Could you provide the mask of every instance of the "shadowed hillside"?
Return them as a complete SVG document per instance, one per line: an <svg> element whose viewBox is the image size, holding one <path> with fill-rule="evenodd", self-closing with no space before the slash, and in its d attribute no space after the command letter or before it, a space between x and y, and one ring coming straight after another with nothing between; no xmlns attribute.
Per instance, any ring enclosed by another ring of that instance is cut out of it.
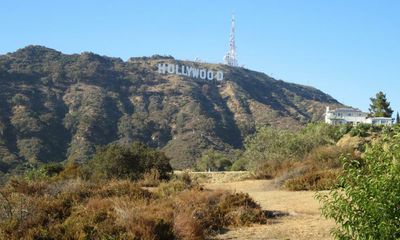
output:
<svg viewBox="0 0 400 240"><path fill-rule="evenodd" d="M223 65L179 61L169 57L158 56L138 58L132 58L125 62L121 59L102 56L87 52L80 54L67 55L54 50L39 46L29 46L15 52L0 56L0 170L6 172L26 162L76 161L81 162L89 158L97 145L102 145L112 142L128 143L134 141L140 141L150 146L162 149L171 159L172 165L178 169L192 166L204 150L213 149L227 152L242 146L245 137L253 133L258 125L269 125L285 128L299 128L304 123L321 119L326 106L342 106L335 99L314 88L276 80L264 74L243 68L234 68ZM176 63L224 71L224 82L209 81L174 75L162 75L157 72L157 63Z"/></svg>

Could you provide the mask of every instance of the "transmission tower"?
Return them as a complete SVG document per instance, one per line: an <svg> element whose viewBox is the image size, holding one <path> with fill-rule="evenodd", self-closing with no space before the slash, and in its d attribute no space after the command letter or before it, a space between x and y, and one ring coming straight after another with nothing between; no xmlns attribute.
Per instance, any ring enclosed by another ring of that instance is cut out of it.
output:
<svg viewBox="0 0 400 240"><path fill-rule="evenodd" d="M236 50L235 39L235 20L234 15L232 15L231 28L229 46L229 50L224 57L224 64L231 66L237 67L238 65Z"/></svg>

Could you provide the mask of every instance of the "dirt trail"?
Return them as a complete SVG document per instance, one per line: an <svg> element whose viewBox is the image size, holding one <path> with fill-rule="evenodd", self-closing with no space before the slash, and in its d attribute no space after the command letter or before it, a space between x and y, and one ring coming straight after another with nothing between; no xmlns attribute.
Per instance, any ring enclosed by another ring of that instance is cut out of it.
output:
<svg viewBox="0 0 400 240"><path fill-rule="evenodd" d="M216 239L239 239L243 240L252 239L278 239L311 240L332 239L329 233L331 228L334 227L334 222L326 219L320 216L319 205L318 201L314 199L315 192L308 191L296 192L283 191L275 189L274 185L272 180L243 180L245 181L221 183L205 183L206 188L213 189L223 189L232 190L238 192L246 192L261 205L263 209L271 211L280 211L288 213L290 215L270 220L269 224L265 225L256 225L249 227L237 229L231 229L223 234L216 236Z"/></svg>

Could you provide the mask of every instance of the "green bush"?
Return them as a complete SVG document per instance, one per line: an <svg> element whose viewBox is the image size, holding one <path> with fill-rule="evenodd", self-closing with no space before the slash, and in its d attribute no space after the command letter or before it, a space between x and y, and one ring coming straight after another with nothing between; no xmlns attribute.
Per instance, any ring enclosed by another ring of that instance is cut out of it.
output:
<svg viewBox="0 0 400 240"><path fill-rule="evenodd" d="M51 177L54 176L58 175L60 173L64 170L64 166L62 164L58 163L46 163L48 164L44 164L40 167L45 170L46 175Z"/></svg>
<svg viewBox="0 0 400 240"><path fill-rule="evenodd" d="M359 124L351 129L349 133L350 133L350 136L355 137L353 136L367 137L369 134L370 128L370 124Z"/></svg>
<svg viewBox="0 0 400 240"><path fill-rule="evenodd" d="M226 154L221 153L213 150L209 150L204 153L203 153L202 157L198 163L197 164L196 168L200 171L209 171L207 170L214 171L224 171L229 170L232 164L228 159L226 155Z"/></svg>
<svg viewBox="0 0 400 240"><path fill-rule="evenodd" d="M367 124L359 124L356 126L352 127L350 131L349 132L352 137L356 136L363 137L367 137L374 133L377 133L382 132L383 128L384 129L386 128L383 126Z"/></svg>
<svg viewBox="0 0 400 240"><path fill-rule="evenodd" d="M343 157L343 172L339 179L340 188L332 191L328 194L320 194L316 196L323 204L323 213L326 217L334 219L338 226L333 233L337 239L400 239L400 148L400 127L395 127L392 132L387 133L382 136L380 140L367 147L364 155L361 160L354 160Z"/></svg>
<svg viewBox="0 0 400 240"><path fill-rule="evenodd" d="M322 145L328 143L335 143L342 137L351 130L352 126L350 125L331 125L321 122L316 122L314 123L309 123L301 132L301 133L309 138L314 140L314 142L318 145Z"/></svg>
<svg viewBox="0 0 400 240"><path fill-rule="evenodd" d="M172 173L172 169L169 163L169 159L161 152L147 147L143 144L139 143L135 143L130 146L125 146L114 144L110 144L97 150L94 156L89 162L88 166L91 172L91 177L99 179L110 179L112 178L137 180L147 173L155 170L158 172L160 180L168 179Z"/></svg>
<svg viewBox="0 0 400 240"><path fill-rule="evenodd" d="M262 168L267 170L270 169L276 170L283 162L292 161L301 161L310 151L319 146L335 144L340 137L348 130L341 127L328 125L323 123L311 123L304 128L303 130L295 132L287 130L270 127L263 127L257 130L256 134L246 140L245 151L242 156L243 160L247 163L246 168L249 169L258 169Z"/></svg>
<svg viewBox="0 0 400 240"><path fill-rule="evenodd" d="M246 170L246 162L244 158L240 158L233 162L233 163L230 170L233 171L242 171Z"/></svg>

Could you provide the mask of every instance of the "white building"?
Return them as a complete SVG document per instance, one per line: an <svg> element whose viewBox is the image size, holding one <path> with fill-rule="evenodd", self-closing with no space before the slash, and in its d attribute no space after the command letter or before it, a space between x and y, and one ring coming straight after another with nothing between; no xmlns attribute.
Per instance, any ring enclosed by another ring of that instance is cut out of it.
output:
<svg viewBox="0 0 400 240"><path fill-rule="evenodd" d="M373 118L368 118L366 119L366 123L377 125L384 125L391 126L393 124L393 120L392 118L382 117L371 117Z"/></svg>
<svg viewBox="0 0 400 240"><path fill-rule="evenodd" d="M325 119L325 123L334 125L343 124L351 124L356 125L361 123L379 125L386 125L390 126L393 122L392 118L384 117L368 117L368 113L362 112L361 110L353 108L339 108L332 110L328 107L326 107Z"/></svg>

